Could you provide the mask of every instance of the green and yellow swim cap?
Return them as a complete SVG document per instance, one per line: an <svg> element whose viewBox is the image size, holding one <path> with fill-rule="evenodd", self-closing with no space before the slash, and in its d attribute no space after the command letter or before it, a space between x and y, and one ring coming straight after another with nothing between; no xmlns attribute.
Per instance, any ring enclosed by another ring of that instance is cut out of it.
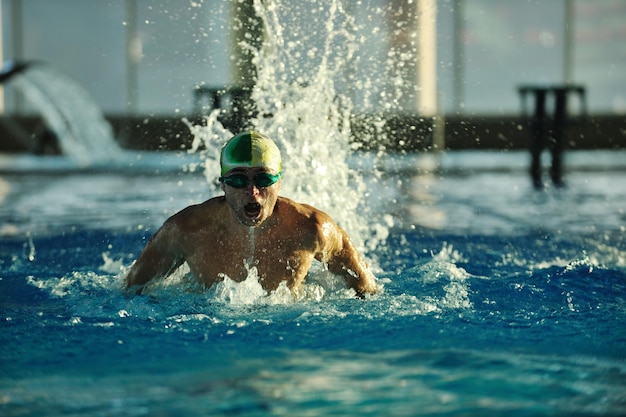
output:
<svg viewBox="0 0 626 417"><path fill-rule="evenodd" d="M276 145L271 139L264 135L254 131L248 131L236 135L227 142L222 149L220 157L221 175L223 176L233 169L243 167L266 167L272 169L278 173L282 173L282 161L280 151Z"/></svg>

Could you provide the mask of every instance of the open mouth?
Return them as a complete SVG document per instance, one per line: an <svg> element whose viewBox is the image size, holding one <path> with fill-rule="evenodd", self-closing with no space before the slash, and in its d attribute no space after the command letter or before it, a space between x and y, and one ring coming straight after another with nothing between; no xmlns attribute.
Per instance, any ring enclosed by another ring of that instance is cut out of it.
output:
<svg viewBox="0 0 626 417"><path fill-rule="evenodd" d="M258 203L249 203L244 206L244 208L245 214L249 217L253 218L256 217L260 214L261 210L261 205Z"/></svg>

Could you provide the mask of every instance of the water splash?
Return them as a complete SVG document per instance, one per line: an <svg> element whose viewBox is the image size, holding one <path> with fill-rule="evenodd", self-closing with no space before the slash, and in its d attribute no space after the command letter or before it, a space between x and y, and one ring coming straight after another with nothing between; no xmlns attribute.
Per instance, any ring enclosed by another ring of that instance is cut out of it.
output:
<svg viewBox="0 0 626 417"><path fill-rule="evenodd" d="M351 95L358 50L363 41L353 13L339 0L324 2L312 0L304 5L283 1L264 2L255 0L254 7L265 28L263 46L256 51L252 45L242 45L253 51L256 70L256 82L251 94L257 116L248 122L253 128L271 137L277 144L283 155L284 176L282 194L297 201L315 206L331 215L348 233L360 249L372 254L387 237L394 218L372 211L369 190L360 171L351 167L349 161L359 146L353 143L351 136L354 107ZM205 118L203 126L188 125L195 137L191 152L197 152L202 149L208 181L215 182L219 168L219 149L232 134L218 122L219 110L215 110ZM359 169L374 172L377 165L374 157L373 163ZM368 141L365 133L361 141Z"/></svg>
<svg viewBox="0 0 626 417"><path fill-rule="evenodd" d="M346 288L342 279L328 273L321 263L315 263L310 274L310 279L298 294L293 294L284 281L276 290L269 293L261 286L257 269L253 266L247 267L248 275L244 281L237 282L225 276L208 290L191 277L188 267L183 266L166 279L156 281L149 284L141 297L127 297L122 290L122 281L128 269L122 265L123 259L114 259L106 251L102 256L103 262L98 271L76 271L57 277L48 277L26 276L25 283L29 286L39 289L51 299L57 301L71 313L69 325L77 325L86 320L101 323L128 317L137 317L152 320L182 316L223 317L231 319L247 319L251 308L255 309L264 307L293 305L300 302L310 302L314 304L328 300L354 300L354 290Z"/></svg>
<svg viewBox="0 0 626 417"><path fill-rule="evenodd" d="M27 257L28 261L33 262L35 259L36 253L36 249L30 233L28 231L27 236L28 241L25 245L25 249L28 248L28 255Z"/></svg>
<svg viewBox="0 0 626 417"><path fill-rule="evenodd" d="M256 241L255 232L255 228L251 227L248 228L249 251L249 256L246 262L247 268L251 267L256 264L255 263L255 251Z"/></svg>
<svg viewBox="0 0 626 417"><path fill-rule="evenodd" d="M222 281L215 284L213 291L215 295L215 299L233 306L251 305L256 304L261 297L265 297L267 293L263 288L259 281L258 272L256 267L247 267L248 271L248 275L246 279L240 283L234 281L225 275Z"/></svg>
<svg viewBox="0 0 626 417"><path fill-rule="evenodd" d="M457 251L453 249L451 245L444 244L440 252L434 256L431 260L423 264L410 269L405 272L421 282L423 286L434 286L439 292L443 292L443 295L435 296L425 296L426 300L436 307L433 311L440 311L450 309L472 309L473 305L469 298L469 280L473 278L483 278L471 274L455 263L462 261L462 255Z"/></svg>
<svg viewBox="0 0 626 417"><path fill-rule="evenodd" d="M104 118L100 109L93 99L77 83L58 71L44 64L37 63L15 75L12 80L30 103L40 112L46 124L52 131L58 140L63 153L84 166L96 163L103 163L115 160L122 152L114 139L111 127Z"/></svg>

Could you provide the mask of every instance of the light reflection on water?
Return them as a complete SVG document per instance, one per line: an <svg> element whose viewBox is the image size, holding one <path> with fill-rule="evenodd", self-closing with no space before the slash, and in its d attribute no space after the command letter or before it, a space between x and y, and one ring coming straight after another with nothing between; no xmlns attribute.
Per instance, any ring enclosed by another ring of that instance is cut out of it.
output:
<svg viewBox="0 0 626 417"><path fill-rule="evenodd" d="M382 175L364 178L370 194L366 199L375 214L395 216L388 242L367 254L375 264L383 292L365 301L353 298L333 280L313 273L304 300L263 296L241 284L200 292L183 273L153 288L148 296L127 298L120 291L121 277L153 231L173 212L220 192L199 172L110 172L3 175L6 193L0 211L3 235L0 241L0 358L0 409L8 416L27 410L33 414L60 415L76 414L141 415L158 413L256 415L459 415L509 414L522 415L623 414L626 346L626 282L625 199L620 170L573 170L567 174L568 188L534 191L524 169L492 168L471 172L456 153L457 169L434 174L395 164Z"/></svg>
<svg viewBox="0 0 626 417"><path fill-rule="evenodd" d="M453 231L457 233L523 233L529 230L559 232L590 232L623 227L626 222L626 204L622 184L625 154L617 151L601 155L602 166L592 170L580 160L598 161L598 156L592 152L572 152L575 164L566 176L568 187L556 190L547 183L547 189L538 192L532 188L523 163L528 158L525 152L511 152L496 154L476 152L450 152L433 164L405 157L387 158L387 165L381 166L382 174L373 175L373 169L358 159L367 160L367 156L358 156L354 163L367 184L364 201L379 216L391 213L394 227L401 230L421 228ZM155 159L134 170L102 169L72 175L72 171L53 168L38 172L39 163L32 160L22 166L23 173L5 174L0 185L2 232L8 235L16 231L59 230L79 223L83 227L101 229L125 229L130 226L156 228L170 215L188 205L201 202L220 193L217 183L208 183L201 169L191 172L180 167L187 162L177 156L165 154L162 164ZM284 182L301 182L301 177L290 177L287 172ZM480 167L480 155L488 161Z"/></svg>

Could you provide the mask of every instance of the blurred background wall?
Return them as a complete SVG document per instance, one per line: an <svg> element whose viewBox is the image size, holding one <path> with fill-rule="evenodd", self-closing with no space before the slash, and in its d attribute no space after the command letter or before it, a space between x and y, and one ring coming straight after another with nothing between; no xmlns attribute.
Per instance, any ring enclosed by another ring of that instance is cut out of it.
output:
<svg viewBox="0 0 626 417"><path fill-rule="evenodd" d="M497 117L505 119L519 116L521 107L517 87L521 84L577 83L586 86L589 115L622 119L626 112L626 0L362 0L346 3L355 19L358 35L365 39L358 52L362 66L350 69L358 76L360 71L380 74L380 85L368 86L370 90L394 88L384 82L389 79L389 50L400 53L416 29L419 16L415 2L430 2L433 8L434 38L428 41L434 49L432 57L438 110L450 120ZM218 88L246 83L238 62L237 40L241 40L241 4L250 3L233 0L1 0L1 61L37 60L46 62L74 79L91 94L107 116L112 118L153 117L171 118L194 113L194 89L203 86ZM305 32L321 22L306 21L308 0L289 2L303 5L304 11L294 12L299 26L291 36L302 41L303 51L322 41ZM0 115L29 115L29 105L6 87L0 96ZM356 111L366 113L380 108L382 94L366 94L356 91L353 98ZM408 114L415 113L410 92L404 109ZM415 79L415 94L419 95L421 80Z"/></svg>

